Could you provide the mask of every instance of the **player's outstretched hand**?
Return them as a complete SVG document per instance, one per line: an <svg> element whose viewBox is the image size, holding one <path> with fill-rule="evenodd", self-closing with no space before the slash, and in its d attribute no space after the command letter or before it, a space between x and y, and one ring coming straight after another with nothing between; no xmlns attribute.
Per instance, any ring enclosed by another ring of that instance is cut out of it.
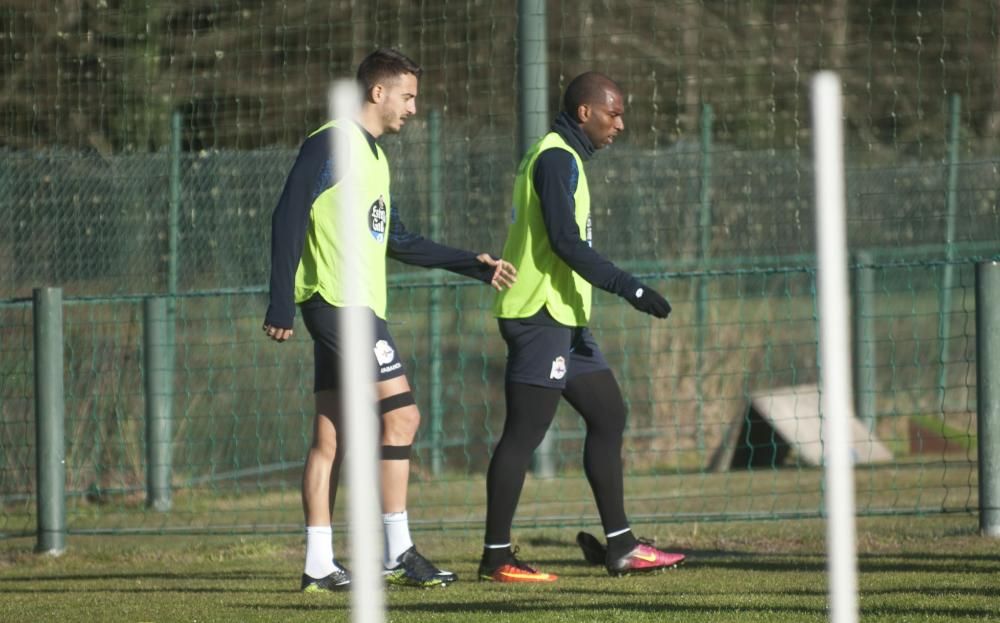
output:
<svg viewBox="0 0 1000 623"><path fill-rule="evenodd" d="M514 266L505 260L493 258L489 253L481 253L476 258L481 262L495 268L491 281L491 286L498 291L509 288L516 282L517 272Z"/></svg>
<svg viewBox="0 0 1000 623"><path fill-rule="evenodd" d="M270 339L279 342L284 342L293 336L293 329L286 329L278 327L265 323L263 326L263 330Z"/></svg>
<svg viewBox="0 0 1000 623"><path fill-rule="evenodd" d="M625 296L626 300L635 308L640 311L651 315L657 318L663 319L668 317L672 309L668 301L656 291L643 284L639 284L636 288Z"/></svg>

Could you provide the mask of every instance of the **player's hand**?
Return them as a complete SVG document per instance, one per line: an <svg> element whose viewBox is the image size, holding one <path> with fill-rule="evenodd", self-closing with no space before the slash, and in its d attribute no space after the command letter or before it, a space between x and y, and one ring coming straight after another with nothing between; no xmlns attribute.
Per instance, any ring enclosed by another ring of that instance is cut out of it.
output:
<svg viewBox="0 0 1000 623"><path fill-rule="evenodd" d="M482 253L477 256L477 260L495 268L491 281L491 286L498 291L502 291L505 288L509 288L516 282L517 272L514 266L505 260L501 259L496 259L487 253Z"/></svg>
<svg viewBox="0 0 1000 623"><path fill-rule="evenodd" d="M628 292L624 298L636 309L640 311L651 315L657 318L663 319L668 317L672 309L668 301L656 291L643 284L638 283L634 290Z"/></svg>
<svg viewBox="0 0 1000 623"><path fill-rule="evenodd" d="M262 328L268 337L277 342L283 342L289 339L293 336L293 329L288 328L288 329L277 327L265 323Z"/></svg>

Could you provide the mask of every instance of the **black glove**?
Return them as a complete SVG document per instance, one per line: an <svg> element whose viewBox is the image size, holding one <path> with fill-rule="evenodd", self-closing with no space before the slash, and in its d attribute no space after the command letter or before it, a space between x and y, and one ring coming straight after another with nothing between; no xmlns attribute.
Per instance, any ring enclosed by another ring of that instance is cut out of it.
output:
<svg viewBox="0 0 1000 623"><path fill-rule="evenodd" d="M672 309L668 301L657 292L651 288L637 281L630 285L628 290L623 296L635 309L661 319L667 318Z"/></svg>

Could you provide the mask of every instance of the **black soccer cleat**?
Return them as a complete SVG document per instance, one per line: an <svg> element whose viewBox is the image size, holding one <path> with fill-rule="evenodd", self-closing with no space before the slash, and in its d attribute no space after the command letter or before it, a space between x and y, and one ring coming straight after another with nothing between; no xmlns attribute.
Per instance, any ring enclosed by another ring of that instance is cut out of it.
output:
<svg viewBox="0 0 1000 623"><path fill-rule="evenodd" d="M576 537L576 541L582 551L584 557L587 562L594 565L605 565L607 553L606 547L594 536L584 531L579 531Z"/></svg>
<svg viewBox="0 0 1000 623"><path fill-rule="evenodd" d="M317 579L305 574L302 575L301 584L301 591L305 593L332 592L338 592L350 589L351 579L349 571L334 560L334 571L323 578Z"/></svg>
<svg viewBox="0 0 1000 623"><path fill-rule="evenodd" d="M440 570L416 550L415 546L412 546L397 558L398 566L392 569L384 569L384 577L387 583L391 585L427 588L438 587L443 587L457 580L457 575L452 572Z"/></svg>

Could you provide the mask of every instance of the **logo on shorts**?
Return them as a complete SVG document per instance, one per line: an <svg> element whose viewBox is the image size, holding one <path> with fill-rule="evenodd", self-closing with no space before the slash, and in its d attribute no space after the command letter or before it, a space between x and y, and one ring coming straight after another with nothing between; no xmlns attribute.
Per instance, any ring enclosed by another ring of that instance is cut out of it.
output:
<svg viewBox="0 0 1000 623"><path fill-rule="evenodd" d="M387 211L385 202L383 196L380 195L376 201L370 206L368 216L368 223L371 235L378 242L382 242L385 236L387 221Z"/></svg>
<svg viewBox="0 0 1000 623"><path fill-rule="evenodd" d="M558 356L553 360L550 375L550 379L561 380L565 375L567 370L564 357Z"/></svg>
<svg viewBox="0 0 1000 623"><path fill-rule="evenodd" d="M378 340L373 350L375 354L377 361L380 366L384 366L390 364L393 360L395 356L395 351L386 340Z"/></svg>

